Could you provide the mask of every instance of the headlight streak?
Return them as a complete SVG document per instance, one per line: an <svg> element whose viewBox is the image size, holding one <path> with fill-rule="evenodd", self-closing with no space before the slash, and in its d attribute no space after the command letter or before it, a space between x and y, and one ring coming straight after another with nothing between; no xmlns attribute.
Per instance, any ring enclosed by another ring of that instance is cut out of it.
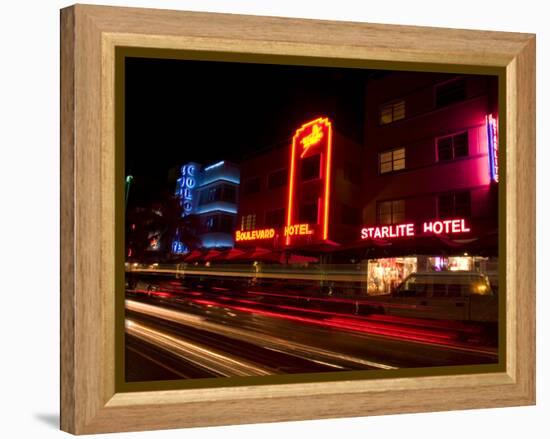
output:
<svg viewBox="0 0 550 439"><path fill-rule="evenodd" d="M126 319L126 332L131 335L161 348L179 357L204 369L206 369L220 376L263 376L275 374L277 371L260 366L228 354L217 351L208 347L173 336L137 322L130 319Z"/></svg>
<svg viewBox="0 0 550 439"><path fill-rule="evenodd" d="M350 355L330 351L312 346L305 345L265 334L257 334L250 331L231 327L209 321L200 316L193 315L179 311L126 299L126 309L147 315L193 327L198 328L259 346L266 346L284 353L306 359L310 361L317 360L322 361L326 364L333 362L350 364L353 368L372 368L390 370L398 368L394 366L367 360Z"/></svg>
<svg viewBox="0 0 550 439"><path fill-rule="evenodd" d="M234 310L251 314L254 319L260 316L281 319L323 327L356 332L373 336L403 340L421 344L444 347L447 349L477 353L494 357L496 353L493 349L473 348L459 344L455 340L456 336L450 333L436 332L428 330L421 330L401 329L398 327L390 327L386 325L381 326L367 321L353 321L336 317L332 317L321 320L308 317L304 317L254 308L238 306L232 306ZM208 300L193 300L193 302L201 305L222 306L218 303Z"/></svg>

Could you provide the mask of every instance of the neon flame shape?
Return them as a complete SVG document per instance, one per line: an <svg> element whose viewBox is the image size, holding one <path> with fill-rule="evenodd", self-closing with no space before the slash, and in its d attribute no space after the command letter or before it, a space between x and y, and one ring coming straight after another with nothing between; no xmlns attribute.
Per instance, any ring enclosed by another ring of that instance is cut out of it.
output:
<svg viewBox="0 0 550 439"><path fill-rule="evenodd" d="M302 125L295 133L293 137L292 142L290 161L289 186L287 212L287 221L286 226L289 227L293 225L293 215L294 201L296 170L296 157L297 147L299 143L303 145L304 149L299 158L303 158L307 150L312 146L320 142L324 136L324 130L326 130L327 136L324 164L324 185L322 221L321 231L323 241L328 239L329 208L331 181L332 141L332 124L328 118L320 117ZM290 245L291 238L289 234L285 240L286 245ZM302 138L302 135L311 127L311 132Z"/></svg>
<svg viewBox="0 0 550 439"><path fill-rule="evenodd" d="M498 152L498 125L497 120L490 113L486 118L488 144L489 166L490 175L491 179L495 182L499 182L499 175Z"/></svg>
<svg viewBox="0 0 550 439"><path fill-rule="evenodd" d="M302 159L306 153L311 146L318 144L323 137L323 132L321 128L318 124L312 125L311 133L302 139L300 142L303 146L303 151L301 155Z"/></svg>

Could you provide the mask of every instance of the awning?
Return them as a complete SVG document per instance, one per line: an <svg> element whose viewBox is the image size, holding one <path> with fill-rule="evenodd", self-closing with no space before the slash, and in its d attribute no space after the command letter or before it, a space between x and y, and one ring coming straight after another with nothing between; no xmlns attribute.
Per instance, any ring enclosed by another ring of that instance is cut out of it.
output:
<svg viewBox="0 0 550 439"><path fill-rule="evenodd" d="M214 249L210 249L203 257L204 261L210 261L214 260L222 254L222 252Z"/></svg>
<svg viewBox="0 0 550 439"><path fill-rule="evenodd" d="M232 248L224 254L224 259L227 260L233 260L237 259L245 254L246 252L240 249Z"/></svg>
<svg viewBox="0 0 550 439"><path fill-rule="evenodd" d="M194 250L186 256L184 260L185 263L189 262L198 261L203 256L203 252L200 250Z"/></svg>

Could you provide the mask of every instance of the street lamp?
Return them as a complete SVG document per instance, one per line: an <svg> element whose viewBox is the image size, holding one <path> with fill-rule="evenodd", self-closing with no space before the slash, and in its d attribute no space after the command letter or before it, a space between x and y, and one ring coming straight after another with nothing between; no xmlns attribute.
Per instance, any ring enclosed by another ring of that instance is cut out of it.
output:
<svg viewBox="0 0 550 439"><path fill-rule="evenodd" d="M127 207L128 200L130 188L132 182L134 178L132 175L128 175L126 178L125 183L125 207Z"/></svg>

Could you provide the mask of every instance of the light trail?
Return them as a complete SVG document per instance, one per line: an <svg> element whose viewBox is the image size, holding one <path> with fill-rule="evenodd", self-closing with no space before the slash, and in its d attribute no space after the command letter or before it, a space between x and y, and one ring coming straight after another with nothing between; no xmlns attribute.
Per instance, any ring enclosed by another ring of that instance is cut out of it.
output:
<svg viewBox="0 0 550 439"><path fill-rule="evenodd" d="M181 276L190 275L209 276L270 279L328 281L340 281L359 282L364 281L365 276L364 272L350 272L342 273L333 272L310 273L296 270L276 271L262 271L258 272L250 270L238 269L231 270L224 266L224 270L220 270L216 267L204 268L197 267L189 268L178 268L174 266L165 268L127 268L126 271L130 273L144 273L171 274Z"/></svg>
<svg viewBox="0 0 550 439"><path fill-rule="evenodd" d="M212 301L199 299L192 302L210 306L215 306L228 308L239 311L281 319L314 325L329 328L341 329L351 331L358 332L363 334L413 342L428 345L444 347L450 349L481 354L493 357L498 355L496 351L492 349L470 347L466 345L453 342L454 336L427 330L423 331L406 329L387 325L383 326L357 321L351 319L331 318L320 320L308 317L304 317L253 308L222 304Z"/></svg>
<svg viewBox="0 0 550 439"><path fill-rule="evenodd" d="M407 304L395 304L388 301L381 301L365 299L357 299L330 297L320 297L268 292L249 290L241 292L237 292L235 297L223 295L216 296L220 299L237 301L241 303L255 304L263 306L277 307L277 308L317 314L326 314L332 316L350 317L350 314L281 305L279 305L240 298L239 295L263 296L296 300L304 300L309 302L322 303L344 303L353 306L365 306L402 309L415 309ZM480 325L461 323L463 322L449 320L439 321L432 319L406 317L393 315L373 314L366 316L353 316L354 319L360 319L368 321L377 321L381 323L395 324L405 326L439 329L445 331L455 331L455 334L460 333L476 334L478 335L484 330ZM183 295L199 296L204 297L208 292L188 291L167 291L167 293L173 293L174 297L180 298ZM155 296L146 290L126 290L131 293L143 293ZM223 289L228 293L232 293L227 289Z"/></svg>
<svg viewBox="0 0 550 439"><path fill-rule="evenodd" d="M325 316L331 321L349 322L357 328L372 329L381 329L389 328L396 332L400 331L407 335L412 335L416 334L421 335L444 339L456 339L459 334L451 328L440 327L438 331L422 328L421 324L416 322L405 324L400 327L390 320L382 320L374 318L358 316L335 312L284 305L273 304L247 300L238 298L232 298L225 296L219 296L218 299L244 304L255 305L260 307L299 312L299 313ZM229 306L225 303L192 299L193 302L210 306L216 304L221 307ZM254 308L259 311L264 311L260 308ZM281 314L281 316L290 316L287 314Z"/></svg>
<svg viewBox="0 0 550 439"><path fill-rule="evenodd" d="M387 364L367 360L354 356L335 352L312 346L306 345L289 340L265 334L261 334L212 322L200 316L195 315L127 299L126 306L128 310L189 326L212 332L217 334L281 352L311 361L318 361L329 365L335 362L340 365L347 364L355 368L397 369L397 367Z"/></svg>
<svg viewBox="0 0 550 439"><path fill-rule="evenodd" d="M126 319L125 325L126 333L163 349L188 362L192 363L217 375L226 377L235 376L262 376L275 374L275 370L260 366L228 354L197 343L188 341L157 330L149 326L142 324L130 319Z"/></svg>
<svg viewBox="0 0 550 439"><path fill-rule="evenodd" d="M231 296L218 296L215 298L238 303L232 305L211 299L184 299L201 305L221 307L227 310L231 309L243 312L252 313L309 324L364 333L370 335L406 340L426 344L438 345L469 352L481 353L485 355L496 356L496 352L490 348L478 347L471 347L463 343L457 342L461 333L478 334L483 330L478 326L467 326L458 322L441 322L403 317L378 315L366 316L352 316L348 314L254 301ZM294 296L275 293L264 293L257 291L248 291L252 294L304 299L311 301L321 301L350 302L349 300L334 298L311 298L304 296ZM278 312L276 310L287 311L326 316L323 320ZM186 292L185 294L204 297L204 293L192 292ZM368 301L356 301L360 303L372 303ZM255 307L240 306L239 304L250 305ZM272 308L273 312L261 308Z"/></svg>
<svg viewBox="0 0 550 439"><path fill-rule="evenodd" d="M191 302L208 307L218 307L227 310L232 310L295 322L323 327L356 332L366 335L406 341L427 345L443 347L452 350L475 353L493 357L498 355L496 350L484 347L474 347L456 341L458 334L448 331L435 330L407 327L380 322L370 321L366 318L361 320L354 318L340 318L337 314L321 320L315 318L293 315L275 311L271 311L245 306L232 305L205 299L190 299ZM283 304L282 308L286 308ZM299 308L295 309L303 311Z"/></svg>

